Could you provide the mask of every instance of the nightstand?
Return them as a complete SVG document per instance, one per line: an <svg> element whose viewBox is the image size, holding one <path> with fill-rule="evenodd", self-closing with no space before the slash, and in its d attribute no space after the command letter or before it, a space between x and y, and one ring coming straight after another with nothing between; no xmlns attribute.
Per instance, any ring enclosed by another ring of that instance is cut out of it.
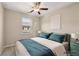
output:
<svg viewBox="0 0 79 59"><path fill-rule="evenodd" d="M70 55L73 56L79 56L79 40L71 39L70 44Z"/></svg>

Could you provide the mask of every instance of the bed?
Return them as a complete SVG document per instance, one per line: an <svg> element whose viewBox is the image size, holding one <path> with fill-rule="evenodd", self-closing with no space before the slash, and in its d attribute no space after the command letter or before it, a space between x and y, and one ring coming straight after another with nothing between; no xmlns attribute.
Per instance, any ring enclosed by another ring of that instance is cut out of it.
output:
<svg viewBox="0 0 79 59"><path fill-rule="evenodd" d="M66 53L67 51L66 50L68 50L69 42L66 41L62 43L59 43L54 41L49 40L45 38L41 38L41 37L35 37L35 38L32 38L28 40L32 40L48 48L48 49L50 49L53 54L52 56L67 56L67 53ZM16 42L16 54L17 56L43 56L42 54L41 55L38 54L38 55L36 54L36 55L32 55L29 53L28 49L23 45L22 42L18 41ZM47 56L47 55L44 55L44 56ZM67 36L66 39L67 39ZM50 56L48 55L48 56ZM27 40L27 39L26 39ZM33 45L34 46L34 45ZM66 48L67 48L67 49ZM51 56L51 55L50 55Z"/></svg>

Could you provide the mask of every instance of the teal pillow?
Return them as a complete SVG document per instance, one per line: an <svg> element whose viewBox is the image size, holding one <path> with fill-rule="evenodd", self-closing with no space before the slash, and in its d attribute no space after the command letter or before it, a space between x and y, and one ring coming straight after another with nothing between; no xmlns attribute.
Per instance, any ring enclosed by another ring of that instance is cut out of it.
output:
<svg viewBox="0 0 79 59"><path fill-rule="evenodd" d="M48 39L49 35L49 33L42 32L38 34L38 37L44 38Z"/></svg>
<svg viewBox="0 0 79 59"><path fill-rule="evenodd" d="M65 40L64 39L65 35L56 34L56 32L54 35L54 33L50 35L49 40L51 40L61 43Z"/></svg>

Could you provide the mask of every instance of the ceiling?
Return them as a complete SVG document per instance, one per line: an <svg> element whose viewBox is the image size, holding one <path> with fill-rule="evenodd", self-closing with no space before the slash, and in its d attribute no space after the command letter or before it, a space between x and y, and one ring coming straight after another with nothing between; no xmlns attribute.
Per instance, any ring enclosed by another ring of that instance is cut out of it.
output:
<svg viewBox="0 0 79 59"><path fill-rule="evenodd" d="M26 13L32 10L33 2L4 2L2 3L4 7L5 8L19 12ZM41 15L37 15L39 14L35 12L31 13L29 13L30 15L37 16L41 16L46 14L46 13L51 11L52 10L53 11L57 9L61 8L68 5L72 4L72 2L42 2L40 6L41 7L47 7L49 9L46 11L40 11L41 13Z"/></svg>

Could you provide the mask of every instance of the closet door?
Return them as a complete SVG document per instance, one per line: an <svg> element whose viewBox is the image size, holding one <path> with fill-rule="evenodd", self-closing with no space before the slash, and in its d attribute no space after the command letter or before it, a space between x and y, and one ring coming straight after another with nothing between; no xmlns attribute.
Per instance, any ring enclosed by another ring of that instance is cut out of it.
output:
<svg viewBox="0 0 79 59"><path fill-rule="evenodd" d="M1 4L0 2L0 55L2 51L2 47L3 43L2 44L3 38L3 8Z"/></svg>

